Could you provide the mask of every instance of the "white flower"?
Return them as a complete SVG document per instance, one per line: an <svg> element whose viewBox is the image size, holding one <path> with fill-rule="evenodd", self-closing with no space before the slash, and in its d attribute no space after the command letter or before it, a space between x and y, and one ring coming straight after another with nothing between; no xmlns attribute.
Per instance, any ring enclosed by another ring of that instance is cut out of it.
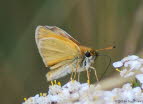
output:
<svg viewBox="0 0 143 104"><path fill-rule="evenodd" d="M51 95L56 95L62 92L62 90L61 86L57 85L52 85L54 86L49 86L49 91L47 92Z"/></svg>
<svg viewBox="0 0 143 104"><path fill-rule="evenodd" d="M139 56L134 55L130 55L130 56L124 58L120 61L114 62L113 65L116 69L117 68L119 67L123 70L119 71L121 70L117 70L120 72L120 76L125 78L130 77L135 75L136 70L141 70L139 71L143 72L143 59L138 57Z"/></svg>
<svg viewBox="0 0 143 104"><path fill-rule="evenodd" d="M123 69L120 73L120 76L125 78L133 76L135 73L133 72L128 71L127 69Z"/></svg>
<svg viewBox="0 0 143 104"><path fill-rule="evenodd" d="M143 64L143 59L141 58L140 58L137 60Z"/></svg>
<svg viewBox="0 0 143 104"><path fill-rule="evenodd" d="M60 98L58 95L48 95L47 98L48 98L50 102L60 102L61 99Z"/></svg>
<svg viewBox="0 0 143 104"><path fill-rule="evenodd" d="M123 77L125 78L130 77L134 75L136 73L132 72L130 72Z"/></svg>
<svg viewBox="0 0 143 104"><path fill-rule="evenodd" d="M118 68L123 66L123 63L120 61L116 62L114 62L113 65L115 68Z"/></svg>
<svg viewBox="0 0 143 104"><path fill-rule="evenodd" d="M140 71L143 72L143 67L142 68L141 66Z"/></svg>
<svg viewBox="0 0 143 104"><path fill-rule="evenodd" d="M78 100L80 96L78 92L71 94L71 100L74 101Z"/></svg>
<svg viewBox="0 0 143 104"><path fill-rule="evenodd" d="M128 100L132 101L134 98L133 92L130 90L126 91L126 89L122 94L121 92L122 98L122 99L127 100Z"/></svg>
<svg viewBox="0 0 143 104"><path fill-rule="evenodd" d="M79 89L81 85L79 82L75 81L70 81L70 82L66 84L61 88L64 89L69 89L70 92L73 92L79 90Z"/></svg>
<svg viewBox="0 0 143 104"><path fill-rule="evenodd" d="M87 83L83 83L85 84L82 84L80 88L79 93L83 92L89 89L89 85Z"/></svg>
<svg viewBox="0 0 143 104"><path fill-rule="evenodd" d="M142 90L143 88L143 83L141 86Z"/></svg>
<svg viewBox="0 0 143 104"><path fill-rule="evenodd" d="M120 72L120 76L123 77L124 77L127 72L127 69L124 69Z"/></svg>
<svg viewBox="0 0 143 104"><path fill-rule="evenodd" d="M136 60L130 64L131 69L129 70L139 69L141 67L141 63L138 61Z"/></svg>
<svg viewBox="0 0 143 104"><path fill-rule="evenodd" d="M123 85L122 89L125 90L132 90L132 87L130 83L127 83Z"/></svg>
<svg viewBox="0 0 143 104"><path fill-rule="evenodd" d="M115 99L113 99L116 95L110 91L105 91L104 94L104 100L109 103L110 101L110 103L115 101L113 100Z"/></svg>
<svg viewBox="0 0 143 104"><path fill-rule="evenodd" d="M140 68L141 67L141 63L137 60L133 60L135 61L129 61L125 62L124 67L130 67L130 70L135 70Z"/></svg>
<svg viewBox="0 0 143 104"><path fill-rule="evenodd" d="M135 96L140 96L142 92L140 87L137 87L133 88L132 92L133 91Z"/></svg>
<svg viewBox="0 0 143 104"><path fill-rule="evenodd" d="M130 60L135 60L139 58L138 56L134 55L130 55L126 57L121 60L122 64L123 63Z"/></svg>
<svg viewBox="0 0 143 104"><path fill-rule="evenodd" d="M139 74L137 75L136 76L137 80L139 80L139 82L143 84L143 74Z"/></svg>

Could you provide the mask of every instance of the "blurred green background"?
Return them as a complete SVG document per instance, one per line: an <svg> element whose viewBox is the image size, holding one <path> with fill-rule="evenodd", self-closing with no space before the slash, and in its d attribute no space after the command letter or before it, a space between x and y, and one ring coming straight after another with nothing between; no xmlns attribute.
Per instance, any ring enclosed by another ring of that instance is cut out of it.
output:
<svg viewBox="0 0 143 104"><path fill-rule="evenodd" d="M34 37L35 33L35 28L39 25L46 25L57 26L63 29L69 33L82 44L96 49L104 48L113 45L117 48L109 51L103 51L100 53L108 55L112 58L112 62L119 60L125 56L131 54L136 54L143 55L143 4L142 0L6 0L0 2L0 45L0 100L1 104L19 104L24 101L23 98L33 96L38 93L43 92L47 92L49 84L46 80L45 76L48 70L45 67L39 54L36 46ZM101 76L106 67L109 61L109 59L105 57L100 57L95 61L95 66L97 70L99 76ZM111 65L106 76L108 76L114 73L114 70ZM63 84L69 80L69 75L68 77L62 78L60 80ZM86 74L82 74L81 79L84 83L86 80Z"/></svg>

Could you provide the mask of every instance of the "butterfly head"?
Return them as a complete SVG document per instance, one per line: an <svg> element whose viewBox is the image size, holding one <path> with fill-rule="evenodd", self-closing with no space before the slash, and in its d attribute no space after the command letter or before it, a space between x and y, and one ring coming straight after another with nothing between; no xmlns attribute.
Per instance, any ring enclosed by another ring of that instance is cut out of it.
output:
<svg viewBox="0 0 143 104"><path fill-rule="evenodd" d="M89 60L90 63L93 63L97 56L97 53L94 51L96 50L90 49L86 51L85 50L84 57L85 55L85 59Z"/></svg>
<svg viewBox="0 0 143 104"><path fill-rule="evenodd" d="M94 49L82 46L81 48L80 46L81 52L82 50L83 60L83 65L82 66L87 69L91 66L92 63L94 63L94 61L96 58L98 54L97 53Z"/></svg>

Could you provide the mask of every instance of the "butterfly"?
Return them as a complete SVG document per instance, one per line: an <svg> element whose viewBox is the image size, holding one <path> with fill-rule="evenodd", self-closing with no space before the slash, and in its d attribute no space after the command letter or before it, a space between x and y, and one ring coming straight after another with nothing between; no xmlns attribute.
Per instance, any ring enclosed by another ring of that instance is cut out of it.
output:
<svg viewBox="0 0 143 104"><path fill-rule="evenodd" d="M36 43L40 54L46 67L48 67L50 70L46 75L48 81L50 81L61 78L62 77L74 72L78 72L87 71L87 76L89 81L89 71L88 73L89 68L95 69L92 66L95 60L98 55L96 51L99 51L82 45L76 40L63 30L55 26L39 26L36 28L35 37ZM97 75L96 73L96 78L98 79Z"/></svg>

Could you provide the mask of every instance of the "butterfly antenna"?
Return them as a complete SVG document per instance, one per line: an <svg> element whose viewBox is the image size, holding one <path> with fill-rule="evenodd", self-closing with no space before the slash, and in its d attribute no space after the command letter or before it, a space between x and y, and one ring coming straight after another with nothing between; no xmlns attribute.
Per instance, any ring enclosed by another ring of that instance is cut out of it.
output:
<svg viewBox="0 0 143 104"><path fill-rule="evenodd" d="M96 51L109 50L114 49L112 48L117 48L115 46L111 46L109 47L100 49L94 50Z"/></svg>
<svg viewBox="0 0 143 104"><path fill-rule="evenodd" d="M100 56L105 56L109 58L109 62L107 66L105 71L103 73L100 79L100 80L103 79L104 76L108 70L109 67L111 63L111 57L107 55L99 54L97 55Z"/></svg>

